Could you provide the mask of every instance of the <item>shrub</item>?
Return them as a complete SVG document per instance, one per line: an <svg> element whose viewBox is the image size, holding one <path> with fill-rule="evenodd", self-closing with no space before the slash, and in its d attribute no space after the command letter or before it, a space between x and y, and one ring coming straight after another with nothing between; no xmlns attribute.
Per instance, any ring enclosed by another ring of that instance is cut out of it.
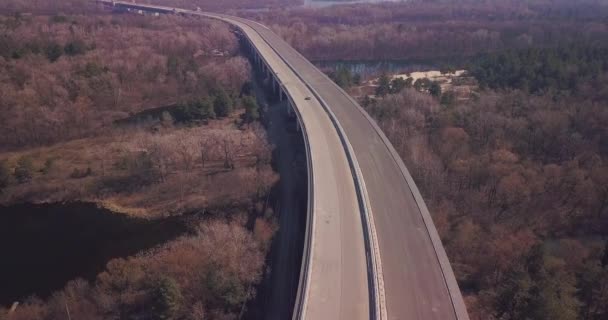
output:
<svg viewBox="0 0 608 320"><path fill-rule="evenodd" d="M62 15L58 14L60 15L55 15L50 18L52 19L50 19L52 23L67 23L68 21L68 17L64 15Z"/></svg>
<svg viewBox="0 0 608 320"><path fill-rule="evenodd" d="M216 95L214 102L214 110L215 114L219 117L225 117L229 115L232 111L233 109L233 102L229 95L224 91L220 89Z"/></svg>
<svg viewBox="0 0 608 320"><path fill-rule="evenodd" d="M81 40L73 40L65 45L64 47L64 51L66 55L73 56L83 54L86 52L86 44Z"/></svg>
<svg viewBox="0 0 608 320"><path fill-rule="evenodd" d="M47 57L50 62L54 62L58 60L63 54L63 47L56 43L50 43L46 48L45 52Z"/></svg>
<svg viewBox="0 0 608 320"><path fill-rule="evenodd" d="M108 72L110 70L106 67L102 66L95 62L88 62L84 67L83 69L79 71L80 72L78 73L87 78L92 78L103 74Z"/></svg>
<svg viewBox="0 0 608 320"><path fill-rule="evenodd" d="M86 177L92 175L92 170L89 166L86 170L81 171L77 168L74 168L74 169L70 175L70 178L77 179L85 178Z"/></svg>
<svg viewBox="0 0 608 320"><path fill-rule="evenodd" d="M182 105L176 107L171 113L175 120L179 122L188 122L196 120L202 120L212 118L214 118L216 114L214 110L214 106L208 98L203 98L205 99L200 99L191 101Z"/></svg>
<svg viewBox="0 0 608 320"><path fill-rule="evenodd" d="M28 181L31 180L34 170L34 168L32 163L31 158L23 156L25 157L21 157L18 161L16 169L15 167L14 175L16 179L19 183L23 183Z"/></svg>
<svg viewBox="0 0 608 320"><path fill-rule="evenodd" d="M41 170L42 173L46 175L47 174L50 172L54 165L55 158L48 158L45 162L44 166Z"/></svg>

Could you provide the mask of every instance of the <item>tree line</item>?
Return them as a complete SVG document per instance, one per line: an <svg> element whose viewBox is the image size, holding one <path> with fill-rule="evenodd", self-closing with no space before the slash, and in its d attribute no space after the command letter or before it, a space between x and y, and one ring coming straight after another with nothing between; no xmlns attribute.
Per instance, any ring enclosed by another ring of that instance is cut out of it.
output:
<svg viewBox="0 0 608 320"><path fill-rule="evenodd" d="M605 43L608 38L608 32L604 26L604 20L608 9L598 1L588 1L584 4L558 0L544 1L411 1L394 3L343 5L324 8L302 8L290 10L272 10L268 12L247 12L242 14L266 24L307 57L312 60L406 60L410 59L459 63L480 53L498 52L508 48L517 49L563 45L584 41L596 44Z"/></svg>
<svg viewBox="0 0 608 320"><path fill-rule="evenodd" d="M476 78L482 88L502 89L507 88L515 88L534 93L541 93L549 90L562 91L569 93L577 93L579 89L579 84L584 84L608 71L608 48L604 46L585 45L580 43L565 47L561 46L550 48L531 48L519 50L509 50L497 53L485 55L475 60L470 69L471 74Z"/></svg>

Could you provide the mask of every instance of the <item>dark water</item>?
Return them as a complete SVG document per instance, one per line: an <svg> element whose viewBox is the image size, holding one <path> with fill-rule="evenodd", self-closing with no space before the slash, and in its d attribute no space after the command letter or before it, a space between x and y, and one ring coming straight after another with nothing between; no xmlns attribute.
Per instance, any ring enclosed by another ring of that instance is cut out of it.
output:
<svg viewBox="0 0 608 320"><path fill-rule="evenodd" d="M186 232L187 228L184 219L177 217L155 220L136 219L117 214L105 209L101 209L90 203L76 203L34 205L29 203L0 208L0 304L7 305L34 294L42 298L48 297L52 292L63 287L67 281L80 277L91 280L104 269L107 262L113 258L129 256L162 243Z"/></svg>
<svg viewBox="0 0 608 320"><path fill-rule="evenodd" d="M334 61L330 60L318 61L313 62L316 66L323 70L334 70L338 68L346 68L355 74L359 74L364 77L373 77L381 75L383 73L394 74L419 71L436 70L444 66L453 66L458 68L462 68L469 61L464 58L453 58L449 59L419 59L397 60L341 61Z"/></svg>
<svg viewBox="0 0 608 320"><path fill-rule="evenodd" d="M353 73L359 74L363 76L374 76L383 73L396 73L414 71L418 71L415 69L425 69L432 68L432 64L428 63L415 63L411 61L315 61L314 64L323 70L334 70L338 68L345 68L349 70Z"/></svg>
<svg viewBox="0 0 608 320"><path fill-rule="evenodd" d="M304 6L311 7L323 7L335 5L351 4L370 3L376 3L388 1L395 2L401 0L304 0Z"/></svg>

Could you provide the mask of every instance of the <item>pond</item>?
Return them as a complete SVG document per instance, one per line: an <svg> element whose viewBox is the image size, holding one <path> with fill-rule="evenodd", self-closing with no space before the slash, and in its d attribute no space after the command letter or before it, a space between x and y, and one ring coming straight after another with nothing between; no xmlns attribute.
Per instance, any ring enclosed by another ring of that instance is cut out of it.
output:
<svg viewBox="0 0 608 320"><path fill-rule="evenodd" d="M79 277L89 280L94 280L97 274L103 271L107 262L113 258L126 257L173 239L187 231L187 224L182 217L173 217L156 220L132 218L97 207L94 203L71 202L51 204L21 204L10 206L0 206L0 251L2 255L0 259L0 305L8 306L15 301L21 301L32 294L44 299L54 291L62 288L68 281Z"/></svg>

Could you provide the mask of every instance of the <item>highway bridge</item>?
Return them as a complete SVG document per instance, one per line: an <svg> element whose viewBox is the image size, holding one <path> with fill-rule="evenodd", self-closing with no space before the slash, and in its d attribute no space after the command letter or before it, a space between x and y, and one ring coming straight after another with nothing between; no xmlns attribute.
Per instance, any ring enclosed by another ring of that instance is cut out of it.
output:
<svg viewBox="0 0 608 320"><path fill-rule="evenodd" d="M427 208L409 172L389 141L374 121L351 97L307 60L268 28L260 23L234 16L168 7L107 0L96 0L107 6L144 12L201 16L225 21L237 29L247 41L254 65L270 78L279 96L287 100L289 109L295 113L305 141L308 170L308 207L305 242L297 296L292 319L413 319L468 320L468 315L457 283L440 239Z"/></svg>

